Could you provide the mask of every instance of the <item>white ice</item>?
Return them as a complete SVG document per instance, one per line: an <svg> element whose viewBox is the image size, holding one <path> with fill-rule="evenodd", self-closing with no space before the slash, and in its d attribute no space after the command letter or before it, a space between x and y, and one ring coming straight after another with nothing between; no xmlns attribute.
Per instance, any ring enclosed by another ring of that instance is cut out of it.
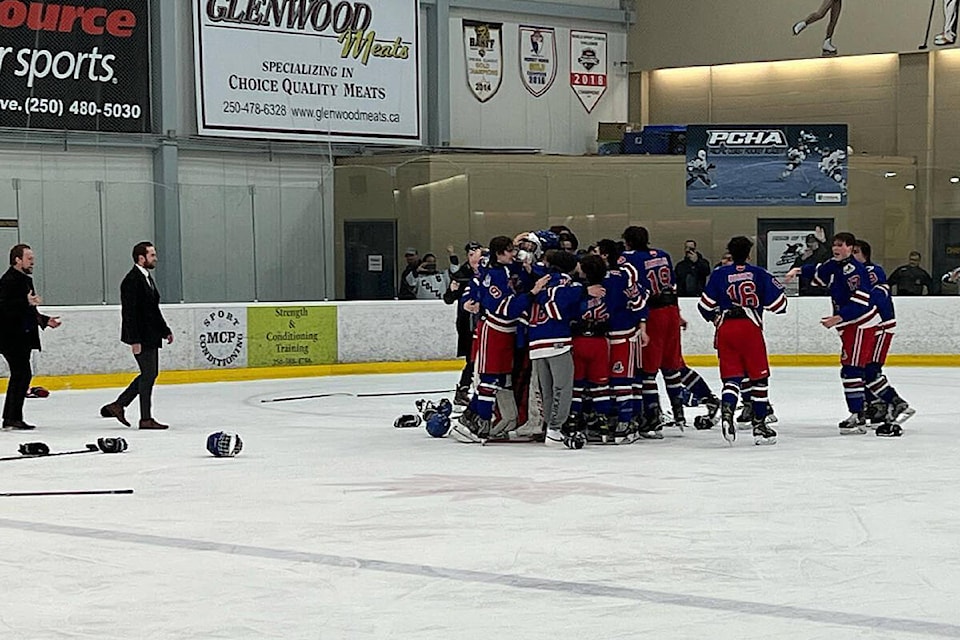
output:
<svg viewBox="0 0 960 640"><path fill-rule="evenodd" d="M770 383L781 442L771 447L755 447L747 432L730 448L716 431L668 430L666 440L572 451L525 443L482 447L429 437L423 429L394 429L394 417L413 412L416 395L363 398L341 396L267 403L263 399L333 392L378 393L452 388L457 373L363 376L157 387L155 417L173 426L167 433L128 430L97 412L118 390L58 391L46 399L27 399L26 420L41 425L34 433L0 432L0 456L15 455L19 442L44 441L54 450L73 450L101 436L123 436L131 447L123 455L98 453L0 462L0 492L135 489L134 495L0 497L0 639L69 638L377 639L788 638L814 639L960 637L960 407L960 369L890 368L889 379L918 411L900 439L839 435L835 424L846 415L836 369L777 368ZM215 459L204 450L206 435L221 428L239 432L246 446L234 459ZM702 372L716 386L716 372Z"/></svg>

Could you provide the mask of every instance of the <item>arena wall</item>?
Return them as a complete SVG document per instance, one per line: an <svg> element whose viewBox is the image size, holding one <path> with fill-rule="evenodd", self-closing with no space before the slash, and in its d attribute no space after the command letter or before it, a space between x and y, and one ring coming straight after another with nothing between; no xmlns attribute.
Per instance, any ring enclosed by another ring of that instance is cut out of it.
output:
<svg viewBox="0 0 960 640"><path fill-rule="evenodd" d="M455 370L461 366L455 357L454 307L431 301L386 301L382 302L251 304L204 305L184 304L164 306L164 314L175 335L175 341L161 350L161 383L201 382L359 373L385 373L407 371ZM35 383L51 388L77 388L122 386L136 369L128 347L119 343L120 316L118 306L44 308L45 313L62 316L63 327L43 332L43 351L34 355ZM897 298L898 326L889 364L960 366L960 297ZM765 329L773 365L832 365L836 360L840 343L834 331L821 328L818 320L831 312L826 298L791 298L787 314L767 318ZM695 299L681 300L682 314L690 323L683 335L684 350L691 365L713 367L713 327L698 316ZM0 375L7 375L4 363Z"/></svg>

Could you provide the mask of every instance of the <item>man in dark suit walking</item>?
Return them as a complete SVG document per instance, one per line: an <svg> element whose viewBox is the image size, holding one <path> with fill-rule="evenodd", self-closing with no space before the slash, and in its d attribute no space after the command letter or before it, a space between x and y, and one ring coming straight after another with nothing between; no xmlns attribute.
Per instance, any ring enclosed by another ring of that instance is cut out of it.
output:
<svg viewBox="0 0 960 640"><path fill-rule="evenodd" d="M38 308L42 301L35 291L31 276L35 262L34 252L27 244L18 244L10 249L10 267L0 278L0 349L10 368L10 375L3 410L2 428L6 430L31 430L36 427L23 421L23 405L32 377L30 358L32 349L41 350L39 328L58 328L61 323L58 317L52 317L41 314Z"/></svg>
<svg viewBox="0 0 960 640"><path fill-rule="evenodd" d="M141 372L120 395L117 400L101 408L101 416L115 418L126 426L131 426L124 414L125 409L138 395L140 403L139 429L167 429L168 425L157 422L152 416L152 389L158 373L158 354L164 338L168 344L173 343L173 334L163 318L159 305L160 295L150 273L157 265L157 253L155 247L149 242L140 242L133 247L132 256L135 264L121 282L121 312L122 318L121 341L129 345Z"/></svg>

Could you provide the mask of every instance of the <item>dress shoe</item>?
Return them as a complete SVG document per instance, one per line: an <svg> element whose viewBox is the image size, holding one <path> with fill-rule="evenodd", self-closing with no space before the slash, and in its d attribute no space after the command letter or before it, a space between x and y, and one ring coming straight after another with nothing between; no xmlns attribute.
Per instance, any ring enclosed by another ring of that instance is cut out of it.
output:
<svg viewBox="0 0 960 640"><path fill-rule="evenodd" d="M170 425L162 424L158 422L152 418L142 419L139 422L139 429L150 430L159 430L168 429Z"/></svg>
<svg viewBox="0 0 960 640"><path fill-rule="evenodd" d="M128 427L131 426L127 419L125 418L124 407L117 402L113 402L102 407L100 411L101 416L106 418L111 417L116 418L119 422Z"/></svg>
<svg viewBox="0 0 960 640"><path fill-rule="evenodd" d="M32 430L36 428L35 425L31 425L21 420L4 420L2 424L2 428L6 430Z"/></svg>

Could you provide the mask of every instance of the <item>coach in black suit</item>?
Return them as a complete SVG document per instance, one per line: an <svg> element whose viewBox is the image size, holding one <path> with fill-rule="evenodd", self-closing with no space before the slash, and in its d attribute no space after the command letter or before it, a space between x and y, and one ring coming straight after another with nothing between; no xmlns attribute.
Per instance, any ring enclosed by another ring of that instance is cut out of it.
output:
<svg viewBox="0 0 960 640"><path fill-rule="evenodd" d="M120 395L116 401L101 408L101 416L114 417L126 426L130 426L124 415L125 409L138 395L140 403L139 429L167 429L168 425L157 422L152 416L152 391L158 372L158 353L165 338L168 344L173 342L173 334L163 318L159 305L160 296L150 272L157 266L157 253L155 247L149 242L140 242L134 246L132 254L135 265L121 282L121 312L122 318L121 341L130 346L141 372Z"/></svg>
<svg viewBox="0 0 960 640"><path fill-rule="evenodd" d="M36 294L31 276L35 261L34 253L28 245L18 244L10 249L10 267L0 278L0 349L10 368L10 376L4 403L2 429L29 430L36 427L23 421L23 405L32 377L30 358L32 349L41 350L39 328L55 328L61 325L58 317L52 317L41 314L38 309L42 299Z"/></svg>

